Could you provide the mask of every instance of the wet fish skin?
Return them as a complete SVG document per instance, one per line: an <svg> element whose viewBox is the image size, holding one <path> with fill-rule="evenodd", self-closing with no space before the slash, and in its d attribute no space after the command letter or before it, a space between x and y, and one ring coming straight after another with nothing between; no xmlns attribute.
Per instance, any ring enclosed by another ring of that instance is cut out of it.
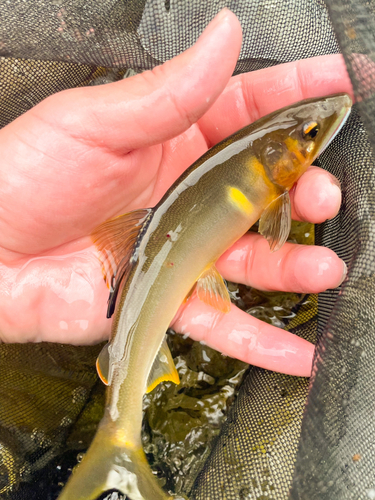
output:
<svg viewBox="0 0 375 500"><path fill-rule="evenodd" d="M148 466L141 444L142 398L148 387L152 387L162 380L179 380L166 350L150 382L149 373L161 348L166 331L181 303L198 280L198 295L224 312L226 299L220 280L212 267L221 254L238 239L260 218L260 230L268 239L273 250L279 249L288 236L290 224L290 208L288 191L337 132L349 114L352 100L345 94L304 101L275 112L246 127L212 148L194 163L173 185L154 209L125 215L103 224L95 233L95 239L108 272L116 273L111 292L110 314L117 295L110 343L99 362L99 368L108 383L105 414L90 448L58 500L93 500L106 490L117 489L133 500L165 500L170 498L158 485ZM139 236L133 227L139 218ZM121 240L125 234L131 245Z"/></svg>

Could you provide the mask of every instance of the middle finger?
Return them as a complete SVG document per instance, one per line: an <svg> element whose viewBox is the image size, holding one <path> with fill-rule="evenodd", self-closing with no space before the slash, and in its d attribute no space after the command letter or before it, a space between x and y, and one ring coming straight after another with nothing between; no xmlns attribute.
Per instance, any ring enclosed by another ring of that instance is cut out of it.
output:
<svg viewBox="0 0 375 500"><path fill-rule="evenodd" d="M224 278L230 281L241 283L266 291L279 291L301 293L319 293L330 288L335 288L341 284L346 275L346 265L331 249L315 246L298 245L287 242L278 252L271 252L267 241L261 235L254 233L247 233L222 255L217 262L217 268Z"/></svg>

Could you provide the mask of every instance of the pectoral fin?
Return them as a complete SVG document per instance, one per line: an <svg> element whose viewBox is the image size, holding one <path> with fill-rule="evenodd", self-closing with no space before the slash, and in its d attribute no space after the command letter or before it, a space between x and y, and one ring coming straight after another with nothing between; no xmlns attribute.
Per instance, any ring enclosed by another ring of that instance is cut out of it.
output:
<svg viewBox="0 0 375 500"><path fill-rule="evenodd" d="M156 357L153 365L150 371L147 383L147 393L151 392L157 385L164 381L170 381L178 385L180 382L179 376L165 337Z"/></svg>
<svg viewBox="0 0 375 500"><path fill-rule="evenodd" d="M199 299L203 302L215 308L221 312L226 313L230 312L231 304L230 297L227 289L222 277L214 265L212 265L203 272L197 281L189 295L195 290Z"/></svg>
<svg viewBox="0 0 375 500"><path fill-rule="evenodd" d="M140 239L142 232L152 216L152 209L143 209L130 212L107 221L94 230L91 236L94 243L98 250L103 267L103 272L108 288L110 288L110 295L108 301L107 317L110 318L113 314L120 283L126 280L136 259L135 251Z"/></svg>
<svg viewBox="0 0 375 500"><path fill-rule="evenodd" d="M270 203L261 216L259 223L259 231L268 241L272 252L279 250L286 241L289 235L291 224L291 207L289 194L287 191Z"/></svg>
<svg viewBox="0 0 375 500"><path fill-rule="evenodd" d="M105 385L109 386L109 363L110 365L109 357L109 353L108 349L110 344L108 342L103 348L100 353L97 359L96 364L97 372L99 377Z"/></svg>

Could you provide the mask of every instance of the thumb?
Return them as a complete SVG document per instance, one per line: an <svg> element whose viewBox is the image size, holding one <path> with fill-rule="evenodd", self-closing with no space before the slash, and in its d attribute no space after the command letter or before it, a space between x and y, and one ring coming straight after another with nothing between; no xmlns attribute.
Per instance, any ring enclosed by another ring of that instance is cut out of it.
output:
<svg viewBox="0 0 375 500"><path fill-rule="evenodd" d="M183 53L162 65L134 77L107 85L69 90L55 95L48 99L55 99L54 105L59 107L55 115L59 117L58 125L76 138L83 138L98 145L120 153L163 142L183 132L203 115L224 89L235 67L241 46L241 26L236 16L227 9L223 9L211 22L195 44ZM43 102L37 112L43 113Z"/></svg>

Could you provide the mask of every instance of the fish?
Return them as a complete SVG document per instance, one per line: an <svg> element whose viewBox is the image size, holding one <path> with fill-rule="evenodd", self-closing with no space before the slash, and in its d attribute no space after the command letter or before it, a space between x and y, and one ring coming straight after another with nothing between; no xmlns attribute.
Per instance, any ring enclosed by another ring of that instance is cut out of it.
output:
<svg viewBox="0 0 375 500"><path fill-rule="evenodd" d="M330 96L305 100L276 111L245 127L211 148L183 173L154 208L141 209L110 219L93 231L92 238L98 250L110 291L107 317L113 317L111 338L98 357L97 366L99 376L107 386L105 411L92 443L84 457L60 494L59 500L94 500L106 491L116 489L132 500L167 500L173 498L160 487L149 466L142 447L141 434L143 396L164 380L179 384L179 377L166 341L166 332L180 305L193 294L223 314L230 310L230 298L224 282L215 265L218 258L259 219L259 232L268 240L271 251L277 251L287 241L291 223L290 189L341 129L351 110L352 100L347 94L335 94Z"/></svg>

